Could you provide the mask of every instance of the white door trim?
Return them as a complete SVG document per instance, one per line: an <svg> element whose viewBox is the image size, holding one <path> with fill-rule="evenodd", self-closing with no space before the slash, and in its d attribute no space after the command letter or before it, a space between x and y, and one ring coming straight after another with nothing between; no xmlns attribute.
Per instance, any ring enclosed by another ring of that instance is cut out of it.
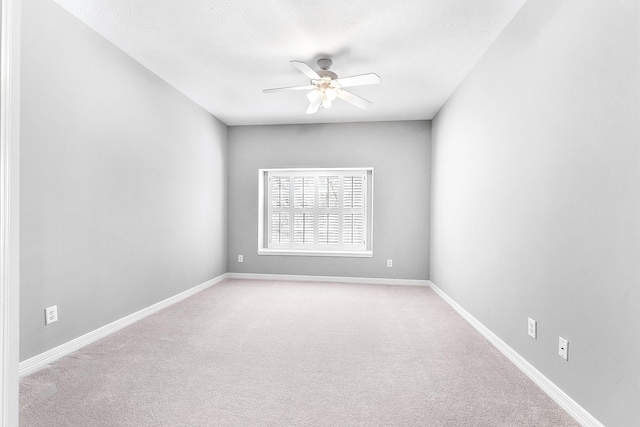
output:
<svg viewBox="0 0 640 427"><path fill-rule="evenodd" d="M0 79L1 92L0 99L0 290L0 427L14 427L18 425L19 407L19 379L18 375L19 359L19 138L20 66L19 62L20 32L20 0L1 0Z"/></svg>

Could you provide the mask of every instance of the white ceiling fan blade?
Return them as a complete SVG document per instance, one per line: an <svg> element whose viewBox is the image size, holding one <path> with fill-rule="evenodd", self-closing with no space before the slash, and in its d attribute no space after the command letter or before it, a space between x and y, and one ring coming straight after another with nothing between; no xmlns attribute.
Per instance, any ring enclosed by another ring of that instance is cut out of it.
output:
<svg viewBox="0 0 640 427"><path fill-rule="evenodd" d="M309 78L315 80L319 80L322 78L318 74L305 63L300 61L293 60L291 63Z"/></svg>
<svg viewBox="0 0 640 427"><path fill-rule="evenodd" d="M313 114L317 112L320 106L322 101L322 97L318 96L315 100L310 103L308 109L306 110L306 114Z"/></svg>
<svg viewBox="0 0 640 427"><path fill-rule="evenodd" d="M263 92L266 93L276 92L283 91L288 91L307 90L311 90L316 88L316 86L311 85L308 85L304 86L284 87L278 88L264 89Z"/></svg>
<svg viewBox="0 0 640 427"><path fill-rule="evenodd" d="M375 84L379 84L381 80L377 74L373 73L366 74L358 75L348 77L340 78L336 79L337 83L342 87L346 87L364 85Z"/></svg>
<svg viewBox="0 0 640 427"><path fill-rule="evenodd" d="M373 104L371 102L352 93L345 90L341 90L338 95L338 97L345 101L354 105L362 109L366 109Z"/></svg>

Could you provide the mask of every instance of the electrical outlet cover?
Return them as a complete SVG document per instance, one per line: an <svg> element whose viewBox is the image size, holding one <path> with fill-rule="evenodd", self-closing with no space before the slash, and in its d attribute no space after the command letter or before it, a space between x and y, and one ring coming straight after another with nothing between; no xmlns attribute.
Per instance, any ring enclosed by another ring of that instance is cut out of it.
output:
<svg viewBox="0 0 640 427"><path fill-rule="evenodd" d="M559 348L558 352L559 356L568 361L568 340L565 339L561 337L559 337Z"/></svg>
<svg viewBox="0 0 640 427"><path fill-rule="evenodd" d="M530 318L528 318L528 335L535 339L537 339L537 322L534 320Z"/></svg>
<svg viewBox="0 0 640 427"><path fill-rule="evenodd" d="M45 309L45 325L48 325L58 320L57 311L57 305L51 307L49 307Z"/></svg>

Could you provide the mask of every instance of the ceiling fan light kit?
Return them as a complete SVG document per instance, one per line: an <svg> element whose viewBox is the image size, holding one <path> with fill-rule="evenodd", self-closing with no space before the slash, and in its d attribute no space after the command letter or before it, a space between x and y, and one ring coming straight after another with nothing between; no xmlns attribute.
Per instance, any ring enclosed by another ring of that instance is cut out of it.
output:
<svg viewBox="0 0 640 427"><path fill-rule="evenodd" d="M308 90L307 97L310 103L306 111L307 114L313 114L317 112L320 107L325 108L331 108L333 102L337 97L364 110L373 104L369 101L343 89L347 87L380 83L380 77L373 73L359 75L342 78L338 78L337 74L329 70L334 61L325 57L316 61L320 71L315 71L305 63L300 61L291 61L291 63L310 79L310 85L268 89L262 91L266 93L285 91Z"/></svg>

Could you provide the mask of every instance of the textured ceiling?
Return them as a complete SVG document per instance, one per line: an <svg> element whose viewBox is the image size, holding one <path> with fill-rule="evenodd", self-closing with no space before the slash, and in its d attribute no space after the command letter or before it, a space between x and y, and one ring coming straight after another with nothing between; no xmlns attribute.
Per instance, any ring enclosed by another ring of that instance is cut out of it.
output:
<svg viewBox="0 0 640 427"><path fill-rule="evenodd" d="M54 0L60 5L128 54L228 125L302 123L431 119L520 8L527 0L404 0L396 2L379 0L194 0L184 1L152 0ZM314 115L305 114L308 103L304 92L263 93L261 89L309 84L308 78L290 64L290 60L302 60L316 69L315 61L323 56L333 59L332 70L341 77L372 72L377 73L382 81L380 85L352 87L350 91L373 102L372 108L363 111L338 99L331 109L321 109Z"/></svg>

